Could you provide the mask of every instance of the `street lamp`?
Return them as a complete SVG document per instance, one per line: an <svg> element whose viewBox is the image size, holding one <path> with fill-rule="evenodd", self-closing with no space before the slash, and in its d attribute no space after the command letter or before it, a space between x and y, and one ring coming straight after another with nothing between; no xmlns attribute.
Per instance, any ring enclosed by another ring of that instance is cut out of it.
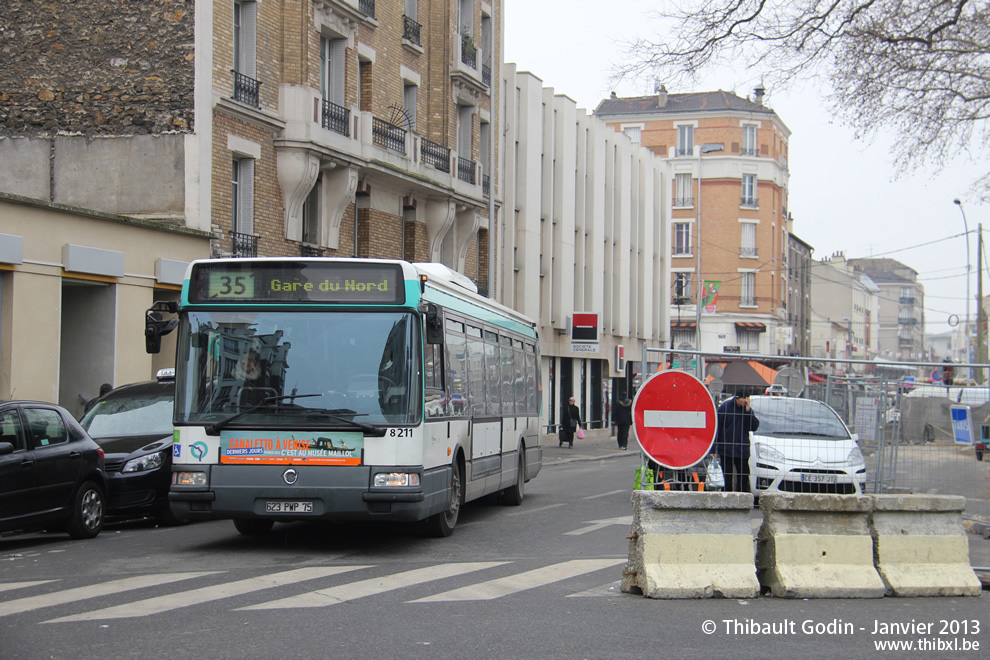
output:
<svg viewBox="0 0 990 660"><path fill-rule="evenodd" d="M970 256L970 248L968 224L962 203L958 198L952 200L959 208L963 218L966 237L966 262L967 266L966 277L966 310L964 322L965 350L965 358L966 362L972 362L970 354L970 337L968 323L969 325L970 307L970 275L971 271ZM972 378L972 369L970 369L970 378Z"/></svg>

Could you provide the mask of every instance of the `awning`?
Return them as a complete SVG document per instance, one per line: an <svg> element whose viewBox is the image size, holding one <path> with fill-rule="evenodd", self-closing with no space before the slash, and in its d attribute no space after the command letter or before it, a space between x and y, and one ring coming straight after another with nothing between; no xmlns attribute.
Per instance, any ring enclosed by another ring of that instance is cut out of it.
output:
<svg viewBox="0 0 990 660"><path fill-rule="evenodd" d="M741 330L761 333L766 331L766 325L762 323L754 322L736 322L735 325L738 330Z"/></svg>
<svg viewBox="0 0 990 660"><path fill-rule="evenodd" d="M693 321L689 322L683 321L685 322L672 322L670 326L672 330L693 330L696 326L696 322Z"/></svg>

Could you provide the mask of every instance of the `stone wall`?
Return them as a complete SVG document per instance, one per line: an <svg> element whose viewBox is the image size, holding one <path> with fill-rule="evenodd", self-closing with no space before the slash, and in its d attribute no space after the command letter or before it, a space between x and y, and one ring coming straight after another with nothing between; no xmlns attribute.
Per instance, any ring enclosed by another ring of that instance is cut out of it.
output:
<svg viewBox="0 0 990 660"><path fill-rule="evenodd" d="M74 1L4 0L0 6L0 125L4 136L48 136L67 133L94 136L153 134L192 131L194 74L194 0L78 0Z"/></svg>

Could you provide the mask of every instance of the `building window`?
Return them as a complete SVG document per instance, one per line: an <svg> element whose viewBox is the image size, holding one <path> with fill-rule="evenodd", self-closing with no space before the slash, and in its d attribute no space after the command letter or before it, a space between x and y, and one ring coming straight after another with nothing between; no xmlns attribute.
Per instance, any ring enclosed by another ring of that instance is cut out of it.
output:
<svg viewBox="0 0 990 660"><path fill-rule="evenodd" d="M747 156L757 156L757 126L750 124L742 127L743 134L742 141L742 155Z"/></svg>
<svg viewBox="0 0 990 660"><path fill-rule="evenodd" d="M407 129L413 132L417 130L417 115L418 89L417 85L410 83L405 83L403 89L403 108L405 117L408 123Z"/></svg>
<svg viewBox="0 0 990 660"><path fill-rule="evenodd" d="M232 227L235 232L247 234L253 234L254 160L249 158L233 159L232 176Z"/></svg>
<svg viewBox="0 0 990 660"><path fill-rule="evenodd" d="M673 254L677 256L691 255L691 227L690 223L676 222L673 225L673 241L674 247Z"/></svg>
<svg viewBox="0 0 990 660"><path fill-rule="evenodd" d="M673 296L672 300L673 304L678 305L690 304L692 300L692 273L679 272L681 273L674 273Z"/></svg>
<svg viewBox="0 0 990 660"><path fill-rule="evenodd" d="M740 348L741 351L752 352L759 352L759 347L760 333L756 331L737 328L736 331L736 342Z"/></svg>
<svg viewBox="0 0 990 660"><path fill-rule="evenodd" d="M680 156L692 155L694 144L694 126L685 124L677 126L677 155Z"/></svg>
<svg viewBox="0 0 990 660"><path fill-rule="evenodd" d="M632 142L636 144L641 144L641 136L642 128L638 126L627 126L623 128L623 132L630 140Z"/></svg>
<svg viewBox="0 0 990 660"><path fill-rule="evenodd" d="M320 222L321 218L320 207L320 197L322 185L322 175L319 175L303 206L302 225L303 232L302 237L302 242L314 245L319 245L320 241Z"/></svg>
<svg viewBox="0 0 990 660"><path fill-rule="evenodd" d="M257 107L259 103L260 84L257 79L257 2L243 0L234 3L233 50L234 100Z"/></svg>
<svg viewBox="0 0 990 660"><path fill-rule="evenodd" d="M333 39L321 37L321 55L320 59L321 65L321 95L323 99L339 105L344 105L346 39Z"/></svg>
<svg viewBox="0 0 990 660"><path fill-rule="evenodd" d="M741 239L740 256L753 258L757 257L756 236L756 223L745 222L741 224Z"/></svg>
<svg viewBox="0 0 990 660"><path fill-rule="evenodd" d="M757 182L755 174L742 174L742 184L741 205L744 207L753 208L757 208Z"/></svg>
<svg viewBox="0 0 990 660"><path fill-rule="evenodd" d="M748 272L746 273L741 273L740 290L740 306L756 306L755 289L755 273Z"/></svg>
<svg viewBox="0 0 990 660"><path fill-rule="evenodd" d="M689 207L693 206L693 179L691 173L679 173L675 175L675 193L674 206L681 207Z"/></svg>

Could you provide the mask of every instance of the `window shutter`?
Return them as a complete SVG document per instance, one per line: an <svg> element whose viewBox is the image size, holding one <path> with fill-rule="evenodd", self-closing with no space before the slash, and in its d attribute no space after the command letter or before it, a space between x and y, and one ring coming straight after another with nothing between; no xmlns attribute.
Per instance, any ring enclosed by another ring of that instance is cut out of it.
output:
<svg viewBox="0 0 990 660"><path fill-rule="evenodd" d="M239 206L238 225L234 230L240 233L249 234L254 233L253 226L254 171L254 159L241 159L239 163Z"/></svg>
<svg viewBox="0 0 990 660"><path fill-rule="evenodd" d="M346 40L342 39L333 39L330 44L330 77L331 79L328 100L339 105L343 106L345 101L346 59Z"/></svg>
<svg viewBox="0 0 990 660"><path fill-rule="evenodd" d="M241 8L242 33L241 40L241 63L243 68L241 73L257 80L257 68L256 64L257 54L257 2L243 2Z"/></svg>

